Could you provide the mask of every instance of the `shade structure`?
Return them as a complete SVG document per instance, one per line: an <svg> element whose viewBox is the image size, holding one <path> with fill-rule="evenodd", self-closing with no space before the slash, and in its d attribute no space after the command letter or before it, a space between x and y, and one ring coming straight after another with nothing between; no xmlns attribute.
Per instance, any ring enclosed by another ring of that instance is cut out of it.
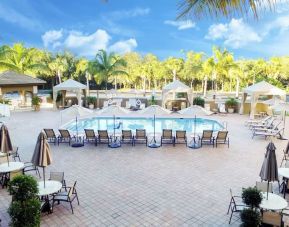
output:
<svg viewBox="0 0 289 227"><path fill-rule="evenodd" d="M41 167L43 168L43 172L44 188L45 186L45 167L49 166L52 162L51 152L50 151L50 147L46 138L45 134L42 132L40 132L39 136L38 136L36 144L33 155L31 161L35 166Z"/></svg>
<svg viewBox="0 0 289 227"><path fill-rule="evenodd" d="M192 105L194 106L191 106L187 108L183 109L179 111L177 111L181 114L187 115L191 115L196 116L194 115L201 116L206 116L211 115L214 113L202 107L197 105Z"/></svg>
<svg viewBox="0 0 289 227"><path fill-rule="evenodd" d="M10 153L13 149L9 133L8 129L4 124L1 126L0 137L0 150L2 153L6 153L7 157L7 160L9 166L9 151Z"/></svg>
<svg viewBox="0 0 289 227"><path fill-rule="evenodd" d="M81 96L83 92L87 89L87 86L72 79L69 79L65 81L64 82L57 85L53 87L53 100L54 108L56 108L56 104L57 94L58 91L66 91L75 92L77 96L78 101L78 105L81 105Z"/></svg>
<svg viewBox="0 0 289 227"><path fill-rule="evenodd" d="M148 115L166 115L171 113L172 112L158 105L152 105L150 106L149 106L142 110L138 111L138 113Z"/></svg>
<svg viewBox="0 0 289 227"><path fill-rule="evenodd" d="M106 107L105 107L98 111L97 114L100 115L110 115L108 116L115 115L125 115L129 113L131 113L126 109L117 105L111 105Z"/></svg>
<svg viewBox="0 0 289 227"><path fill-rule="evenodd" d="M278 169L275 151L276 149L276 148L273 142L270 142L267 147L265 156L260 173L260 175L261 179L268 182L267 193L267 200L268 198L268 194L269 182L276 181L278 181Z"/></svg>
<svg viewBox="0 0 289 227"><path fill-rule="evenodd" d="M286 98L286 93L285 91L274 86L265 81L260 81L262 82L257 83L246 88L243 91L242 103L241 104L240 113L244 113L244 105L246 101L247 95L250 95L251 97L251 105L250 118L254 118L255 113L257 104L258 102L258 98L263 95L278 97L280 97L280 99L285 100Z"/></svg>

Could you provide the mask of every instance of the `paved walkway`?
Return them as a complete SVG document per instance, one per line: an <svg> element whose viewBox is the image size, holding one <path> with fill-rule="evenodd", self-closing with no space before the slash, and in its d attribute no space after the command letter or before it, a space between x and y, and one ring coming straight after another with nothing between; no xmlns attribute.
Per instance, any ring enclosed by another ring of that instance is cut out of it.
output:
<svg viewBox="0 0 289 227"><path fill-rule="evenodd" d="M236 193L240 193L242 187L253 186L258 178L266 146L269 143L262 138L251 139L251 133L243 124L248 117L235 114L226 116L215 116L215 119L228 122L228 127L231 144L229 149L225 144L215 148L206 146L197 150L188 149L183 145L170 146L166 145L158 149L151 149L141 145L134 147L125 144L119 149L110 149L105 145L95 146L91 144L86 145L82 148L72 148L65 144L58 146L51 145L53 157L53 163L46 171L64 171L66 180L69 185L76 179L80 202L80 206L74 203L74 215L72 215L68 204L57 205L52 215L44 215L41 219L42 226L193 226L226 226L228 222L227 207L229 200L229 187ZM14 144L20 146L20 154L23 160L29 161L32 155L37 136L42 128L58 128L60 124L59 112L47 111L15 113L6 121ZM0 189L0 216L2 220L2 226L7 226L9 219L7 211L11 198L5 189ZM279 163L282 156L282 150L288 141L276 140L277 154ZM238 222L233 222L232 226L238 226Z"/></svg>

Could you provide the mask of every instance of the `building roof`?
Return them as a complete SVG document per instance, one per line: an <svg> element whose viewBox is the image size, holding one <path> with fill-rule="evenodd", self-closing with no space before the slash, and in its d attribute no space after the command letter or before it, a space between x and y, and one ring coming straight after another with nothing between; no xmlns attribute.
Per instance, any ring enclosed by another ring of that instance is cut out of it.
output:
<svg viewBox="0 0 289 227"><path fill-rule="evenodd" d="M19 85L42 85L46 83L46 81L23 74L12 71L6 71L2 73L0 73L0 86Z"/></svg>
<svg viewBox="0 0 289 227"><path fill-rule="evenodd" d="M163 87L163 91L173 90L177 90L181 91L190 90L190 87L186 85L180 81L176 79L177 80L175 80L172 82Z"/></svg>
<svg viewBox="0 0 289 227"><path fill-rule="evenodd" d="M69 90L67 91L74 90L79 90L86 89L87 87L87 86L72 79L69 79L53 87L53 90L57 91L62 90Z"/></svg>

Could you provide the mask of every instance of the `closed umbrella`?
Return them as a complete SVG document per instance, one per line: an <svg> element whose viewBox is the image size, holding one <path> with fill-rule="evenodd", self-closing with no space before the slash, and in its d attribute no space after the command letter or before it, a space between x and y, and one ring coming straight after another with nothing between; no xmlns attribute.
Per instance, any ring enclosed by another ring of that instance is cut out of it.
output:
<svg viewBox="0 0 289 227"><path fill-rule="evenodd" d="M273 142L270 142L267 147L265 156L260 173L260 175L261 179L268 182L267 191L267 200L268 198L268 194L269 182L274 181L278 181L278 169L275 152L276 148Z"/></svg>
<svg viewBox="0 0 289 227"><path fill-rule="evenodd" d="M6 153L8 165L9 167L9 151L10 153L13 149L11 141L7 127L3 124L1 127L0 136L0 150L2 153Z"/></svg>
<svg viewBox="0 0 289 227"><path fill-rule="evenodd" d="M52 162L52 159L50 151L50 147L46 138L45 134L42 132L41 132L38 137L37 141L32 158L31 162L36 166L41 167L43 168L43 172L44 186L45 188L45 167L49 166Z"/></svg>

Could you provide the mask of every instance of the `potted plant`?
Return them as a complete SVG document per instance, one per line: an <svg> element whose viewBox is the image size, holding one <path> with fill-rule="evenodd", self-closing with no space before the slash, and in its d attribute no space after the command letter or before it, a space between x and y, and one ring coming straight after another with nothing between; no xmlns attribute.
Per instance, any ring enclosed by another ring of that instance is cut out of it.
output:
<svg viewBox="0 0 289 227"><path fill-rule="evenodd" d="M40 202L37 195L38 193L37 181L31 176L25 175L16 176L13 180L9 182L8 186L8 190L12 197L12 201L8 209L8 212L11 218L10 226L17 227L36 227L40 226Z"/></svg>
<svg viewBox="0 0 289 227"><path fill-rule="evenodd" d="M149 99L149 104L152 105L156 105L157 104L157 100L156 100L154 95L152 95L150 101Z"/></svg>
<svg viewBox="0 0 289 227"><path fill-rule="evenodd" d="M198 96L199 97L195 97L193 100L193 105L197 105L203 107L204 107L205 101L202 97Z"/></svg>
<svg viewBox="0 0 289 227"><path fill-rule="evenodd" d="M237 108L238 102L235 98L230 98L228 99L227 99L225 103L227 107L229 113L234 113L236 106Z"/></svg>
<svg viewBox="0 0 289 227"><path fill-rule="evenodd" d="M94 106L96 101L96 97L90 96L89 96L85 99L87 99L87 104L88 102L89 109L94 109Z"/></svg>
<svg viewBox="0 0 289 227"><path fill-rule="evenodd" d="M40 109L41 98L37 96L33 96L32 99L32 104L34 108L35 111L39 111Z"/></svg>
<svg viewBox="0 0 289 227"><path fill-rule="evenodd" d="M261 224L261 215L259 210L259 206L262 201L262 195L260 190L259 190L255 187L248 187L250 188L243 189L242 195L242 199L244 203L249 207L241 211L241 216L242 226L246 227L255 226L260 226Z"/></svg>

